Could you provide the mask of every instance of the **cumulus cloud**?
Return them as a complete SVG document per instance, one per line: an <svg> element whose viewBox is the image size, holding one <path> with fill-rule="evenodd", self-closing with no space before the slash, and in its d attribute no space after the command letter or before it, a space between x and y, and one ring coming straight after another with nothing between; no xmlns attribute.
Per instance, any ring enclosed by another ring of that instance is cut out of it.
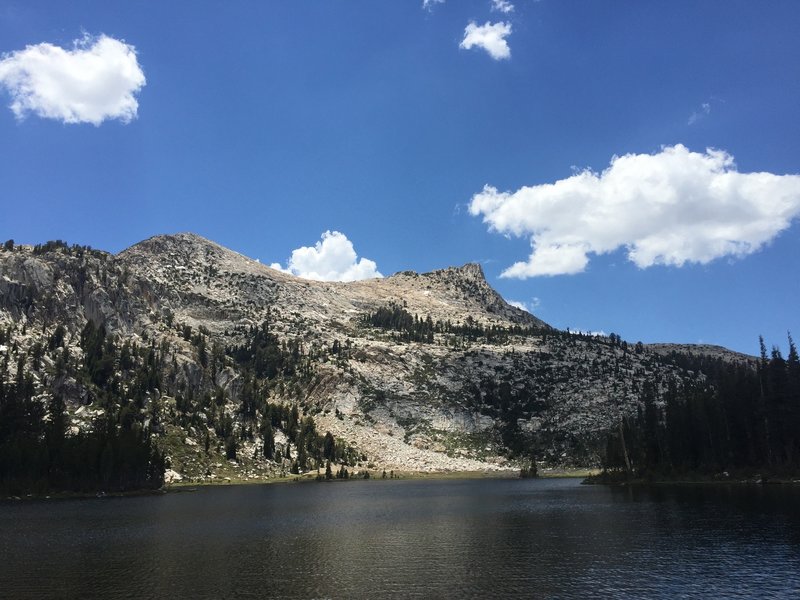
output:
<svg viewBox="0 0 800 600"><path fill-rule="evenodd" d="M498 60L510 58L511 54L509 46L505 39L512 31L511 24L506 22L491 23L487 21L484 25L477 25L474 21L469 23L465 29L464 37L459 46L461 49L469 49L476 47L486 50L493 59Z"/></svg>
<svg viewBox="0 0 800 600"><path fill-rule="evenodd" d="M491 10L501 12L507 14L513 12L515 7L510 1L506 0L492 0L492 5Z"/></svg>
<svg viewBox="0 0 800 600"><path fill-rule="evenodd" d="M66 123L91 123L97 126L107 119L118 119L126 123L137 117L138 103L135 96L147 82L137 59L135 47L105 35L95 38L88 36L73 42L73 49L66 49L47 43L28 46L22 50L3 55L0 61L0 84L9 91L12 101L10 107L17 118L21 119L30 113Z"/></svg>
<svg viewBox="0 0 800 600"><path fill-rule="evenodd" d="M725 256L741 257L753 253L790 226L793 219L800 215L800 175L778 175L770 173L739 173L733 156L722 150L707 149L704 153L692 152L682 145L675 145L654 154L631 154L613 157L609 167L600 173L585 170L553 183L525 187L513 192L501 192L488 185L471 199L469 213L483 218L490 230L511 236L530 237L532 252L527 261L517 262L505 270L501 276L518 278L579 273L588 265L590 254L608 253L624 247L629 260L641 268L657 265L681 266L687 263L706 263Z"/></svg>
<svg viewBox="0 0 800 600"><path fill-rule="evenodd" d="M303 247L294 249L285 269L278 263L273 263L271 267L278 270L304 278L323 281L350 281L383 277L374 261L364 258L359 259L350 240L344 234L337 231L327 231L322 234L321 239L312 247Z"/></svg>

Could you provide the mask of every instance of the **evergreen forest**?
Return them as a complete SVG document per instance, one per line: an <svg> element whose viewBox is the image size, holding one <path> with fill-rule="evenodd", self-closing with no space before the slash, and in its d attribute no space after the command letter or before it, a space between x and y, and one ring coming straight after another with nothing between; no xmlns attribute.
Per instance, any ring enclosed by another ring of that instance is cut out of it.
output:
<svg viewBox="0 0 800 600"><path fill-rule="evenodd" d="M689 370L704 373L705 379L666 382L660 394L658 386L651 384L643 387L638 414L621 418L616 429L608 433L604 466L607 471L628 477L661 478L687 474L712 475L733 472L784 475L796 474L800 465L800 359L793 339L789 336L789 352L785 358L776 346L768 353L762 337L760 341L760 357L755 368L749 364L674 353L670 360Z"/></svg>

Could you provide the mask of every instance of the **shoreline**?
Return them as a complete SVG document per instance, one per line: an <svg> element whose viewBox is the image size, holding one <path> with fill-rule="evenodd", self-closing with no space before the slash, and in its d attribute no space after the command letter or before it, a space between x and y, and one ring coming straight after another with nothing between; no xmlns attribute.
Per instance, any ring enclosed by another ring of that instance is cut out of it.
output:
<svg viewBox="0 0 800 600"><path fill-rule="evenodd" d="M710 474L704 473L688 473L672 476L628 477L623 473L617 473L599 472L588 476L581 482L585 485L603 485L620 487L631 486L670 485L756 485L760 486L781 485L800 485L800 474L772 474L761 472L747 471L749 472L721 473Z"/></svg>
<svg viewBox="0 0 800 600"><path fill-rule="evenodd" d="M387 477L382 477L383 470L370 470L368 479L356 476L348 479L337 479L318 481L316 472L311 472L283 477L247 478L229 478L216 480L194 481L180 481L167 484L160 488L114 492L54 492L46 494L28 494L21 496L16 495L1 497L0 502L11 502L119 498L193 492L204 487L217 487L247 485L260 485L306 483L311 482L315 483L366 480L386 481L393 480L451 480L502 479L507 480L520 479L518 469L471 471L395 471L391 477L387 470ZM600 470L592 468L546 468L539 471L538 479L559 478L587 478L598 475Z"/></svg>
<svg viewBox="0 0 800 600"><path fill-rule="evenodd" d="M101 491L89 492L60 491L43 494L26 494L21 496L13 495L0 497L0 503L13 502L36 501L55 501L80 499L84 500L93 499L107 499L159 495L163 495L170 492L166 487L154 489L145 489L111 492L105 492Z"/></svg>
<svg viewBox="0 0 800 600"><path fill-rule="evenodd" d="M408 471L394 470L391 477L392 471L386 471L387 477L382 477L383 470L369 470L369 479L356 475L344 480L340 480L335 477L331 481L376 480L395 480L399 479L430 480L473 479L519 479L519 469L507 469L503 470L467 471ZM193 481L181 481L165 485L166 490L194 487L288 483L317 482L317 472L309 472L298 475L288 475L284 477L249 478L230 478L215 480ZM601 470L594 468L549 468L540 470L538 477L542 479L553 478L584 478L599 474Z"/></svg>

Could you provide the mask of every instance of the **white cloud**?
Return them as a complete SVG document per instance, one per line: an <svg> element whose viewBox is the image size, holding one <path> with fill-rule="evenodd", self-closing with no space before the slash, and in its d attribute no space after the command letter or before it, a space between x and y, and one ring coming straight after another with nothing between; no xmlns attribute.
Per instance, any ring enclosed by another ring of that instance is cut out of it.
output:
<svg viewBox="0 0 800 600"><path fill-rule="evenodd" d="M708 101L701 104L699 109L694 111L690 116L688 120L688 125L692 125L703 118L711 113L711 105Z"/></svg>
<svg viewBox="0 0 800 600"><path fill-rule="evenodd" d="M501 12L507 14L513 12L515 7L510 1L506 0L492 0L492 5L491 10Z"/></svg>
<svg viewBox="0 0 800 600"><path fill-rule="evenodd" d="M510 300L506 300L509 305L517 308L527 312L530 312L526 303L521 301Z"/></svg>
<svg viewBox="0 0 800 600"><path fill-rule="evenodd" d="M8 90L12 99L10 107L19 120L29 113L67 123L91 123L97 126L107 119L119 119L126 123L137 116L138 104L135 96L146 83L144 73L137 62L135 47L102 34L98 39L87 36L74 42L71 51L46 43L28 46L23 50L3 55L0 61L0 84Z"/></svg>
<svg viewBox="0 0 800 600"><path fill-rule="evenodd" d="M608 337L608 335L605 331L601 330L597 331L589 330L569 330L569 333L573 335L580 335L592 337Z"/></svg>
<svg viewBox="0 0 800 600"><path fill-rule="evenodd" d="M506 302L510 305L525 311L531 313L539 307L541 303L539 297L534 297L528 302L513 300L507 300Z"/></svg>
<svg viewBox="0 0 800 600"><path fill-rule="evenodd" d="M446 1L444 0L423 0L423 8L427 10L432 10L435 5L444 3Z"/></svg>
<svg viewBox="0 0 800 600"><path fill-rule="evenodd" d="M681 266L688 262L704 264L724 256L739 257L753 253L790 226L793 219L800 215L800 175L777 175L770 173L738 173L732 156L724 151L709 149L704 153L692 152L682 145L664 148L656 154L630 154L613 158L609 167L601 173L586 170L554 183L523 187L514 192L501 192L488 185L471 199L469 210L473 216L481 215L492 231L519 237L530 237L532 252L527 261L516 263L501 273L503 277L525 278L534 276L580 273L587 267L590 253L603 254L625 247L629 260L641 268L657 265Z"/></svg>
<svg viewBox="0 0 800 600"><path fill-rule="evenodd" d="M294 273L288 268L284 268L281 264L277 262L274 262L269 265L272 269L288 274L293 275Z"/></svg>
<svg viewBox="0 0 800 600"><path fill-rule="evenodd" d="M350 281L383 277L374 261L364 258L358 258L351 241L343 234L337 231L325 231L314 247L302 247L294 250L285 269L278 263L272 263L272 268L307 279L326 281Z"/></svg>
<svg viewBox="0 0 800 600"><path fill-rule="evenodd" d="M510 58L511 53L505 37L511 34L512 30L511 24L505 22L491 23L487 21L484 25L479 26L474 22L470 22L465 29L464 37L459 46L461 49L470 49L474 47L482 48L488 52L490 56L496 60L506 59Z"/></svg>

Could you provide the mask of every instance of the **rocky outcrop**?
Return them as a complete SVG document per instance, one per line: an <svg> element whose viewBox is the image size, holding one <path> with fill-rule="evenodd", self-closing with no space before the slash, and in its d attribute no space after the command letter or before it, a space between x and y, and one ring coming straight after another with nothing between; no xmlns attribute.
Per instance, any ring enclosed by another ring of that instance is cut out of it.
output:
<svg viewBox="0 0 800 600"><path fill-rule="evenodd" d="M170 376L190 385L224 390L229 406L225 410L234 415L244 376L232 364L211 374L199 363L198 352L183 328L202 333L209 349L231 347L245 342L250 328L269 320L271 331L314 360L313 372L304 379L272 382L272 400L298 403L326 429L358 447L373 465L402 470L467 470L507 468L516 443L534 444L536 452L550 463L596 463L604 434L623 415L636 413L642 383L648 381L660 386L703 374L688 373L669 363L670 346L636 347L617 340L561 333L526 311L510 306L487 282L480 264L469 264L426 273L402 272L385 278L347 283L309 281L282 273L191 233L152 237L114 256L94 250L63 245L0 251L0 327L12 331L20 354L47 340L59 324L65 327L73 356L81 356L76 340L88 319L120 339L169 349L173 364ZM393 330L368 325L366 316L386 306L397 306L417 319L442 324L428 340L414 342ZM87 400L77 384L63 385L75 409ZM206 432L196 429L183 431L180 438L201 444Z"/></svg>

